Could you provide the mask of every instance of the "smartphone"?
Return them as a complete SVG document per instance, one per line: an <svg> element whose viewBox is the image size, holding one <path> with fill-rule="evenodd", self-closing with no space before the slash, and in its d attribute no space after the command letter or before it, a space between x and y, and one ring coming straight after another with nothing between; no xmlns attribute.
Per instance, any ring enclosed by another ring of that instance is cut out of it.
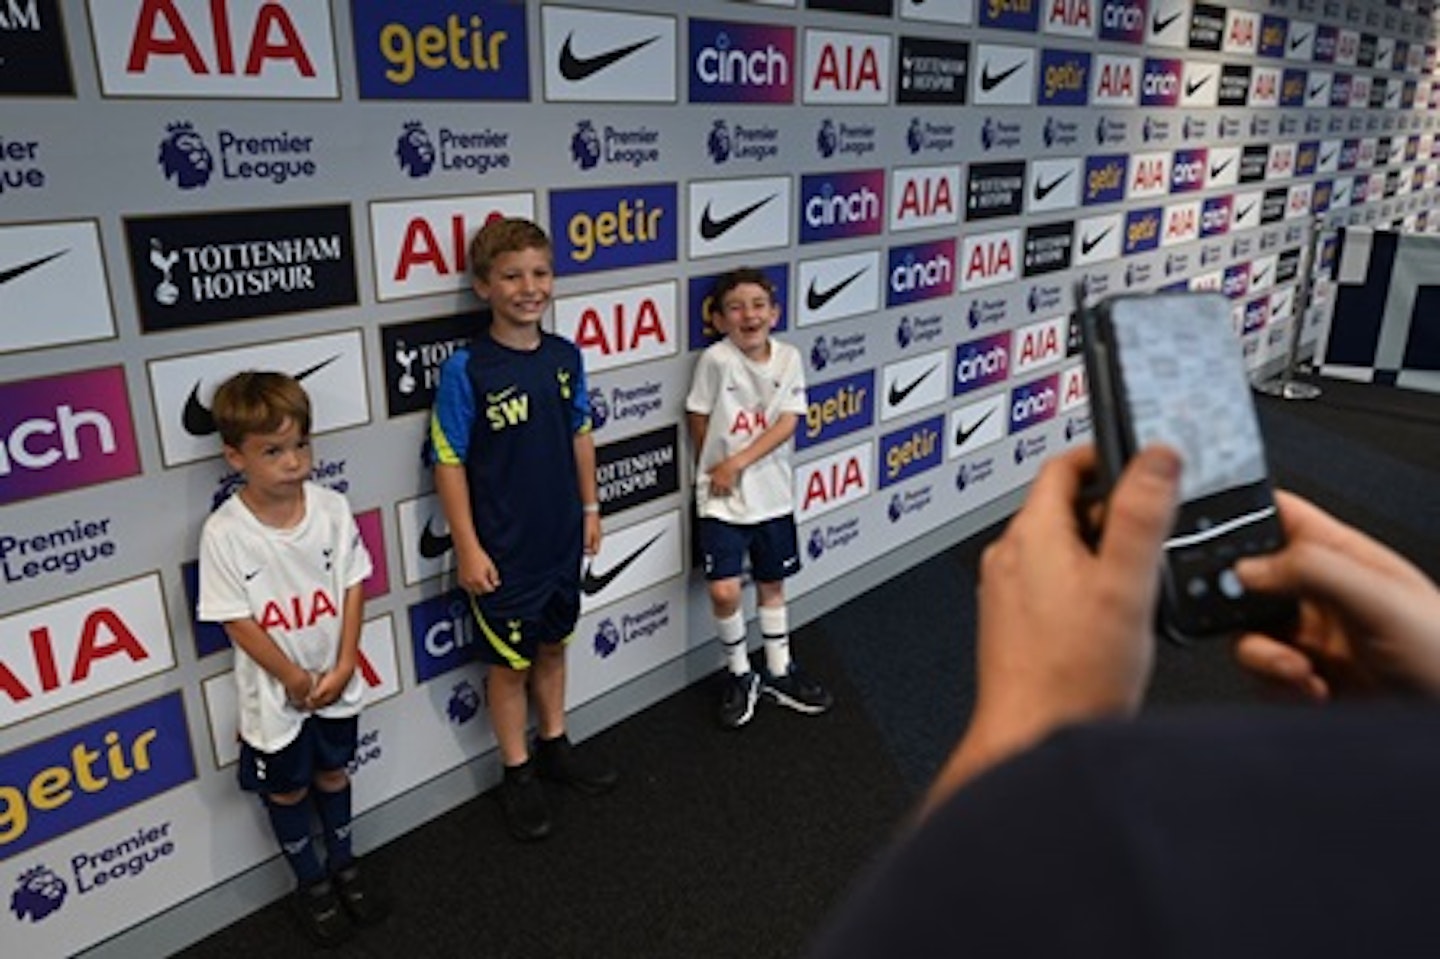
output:
<svg viewBox="0 0 1440 959"><path fill-rule="evenodd" d="M1245 592L1232 568L1239 557L1276 551L1284 545L1258 419L1238 337L1233 330L1229 300L1217 293L1160 293L1113 296L1079 312L1094 429L1107 490L1136 451L1156 441L1177 449L1184 460L1177 522L1164 547L1160 617L1164 633L1182 641L1281 627L1297 613L1290 599Z"/></svg>

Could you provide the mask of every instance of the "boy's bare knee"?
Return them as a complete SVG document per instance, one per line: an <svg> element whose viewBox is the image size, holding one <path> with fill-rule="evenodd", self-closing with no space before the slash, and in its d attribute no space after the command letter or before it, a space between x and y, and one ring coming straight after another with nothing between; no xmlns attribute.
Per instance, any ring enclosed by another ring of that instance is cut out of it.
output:
<svg viewBox="0 0 1440 959"><path fill-rule="evenodd" d="M709 594L714 612L723 618L731 615L739 609L742 597L741 583L737 577L721 580L709 582Z"/></svg>
<svg viewBox="0 0 1440 959"><path fill-rule="evenodd" d="M345 768L330 770L320 770L316 772L313 781L315 786L322 791L330 793L342 791L349 785L349 776Z"/></svg>
<svg viewBox="0 0 1440 959"><path fill-rule="evenodd" d="M280 806L293 806L303 801L308 796L308 789L303 788L291 792L281 793L269 793L266 798L270 803Z"/></svg>

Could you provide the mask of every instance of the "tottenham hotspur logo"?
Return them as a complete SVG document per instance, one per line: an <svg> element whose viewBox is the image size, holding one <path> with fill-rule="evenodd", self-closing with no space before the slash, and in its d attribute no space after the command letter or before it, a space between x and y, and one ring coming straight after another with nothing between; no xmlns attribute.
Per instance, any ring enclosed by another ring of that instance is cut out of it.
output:
<svg viewBox="0 0 1440 959"><path fill-rule="evenodd" d="M412 178L420 178L428 175L434 167L436 152L428 133L418 121L409 121L404 126L404 131L397 140L396 155L400 168Z"/></svg>
<svg viewBox="0 0 1440 959"><path fill-rule="evenodd" d="M160 145L158 160L166 179L174 179L179 189L188 190L206 186L213 172L214 166L213 156L205 142L189 121L167 124L167 135Z"/></svg>

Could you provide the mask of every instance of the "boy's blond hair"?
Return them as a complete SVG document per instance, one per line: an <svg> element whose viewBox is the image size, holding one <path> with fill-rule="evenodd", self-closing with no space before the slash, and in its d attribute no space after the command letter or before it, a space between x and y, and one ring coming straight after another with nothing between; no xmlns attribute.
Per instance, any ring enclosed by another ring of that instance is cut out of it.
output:
<svg viewBox="0 0 1440 959"><path fill-rule="evenodd" d="M219 386L212 402L212 416L224 444L232 448L239 448L247 436L258 433L272 433L278 431L287 419L295 421L302 436L308 436L311 429L311 409L308 395L297 380L285 373L253 370L236 373Z"/></svg>
<svg viewBox="0 0 1440 959"><path fill-rule="evenodd" d="M469 245L469 259L472 276L483 281L488 278L490 268L495 258L502 254L530 249L541 249L553 257L553 247L549 237L543 229L532 221L522 218L498 218L487 223L475 233Z"/></svg>

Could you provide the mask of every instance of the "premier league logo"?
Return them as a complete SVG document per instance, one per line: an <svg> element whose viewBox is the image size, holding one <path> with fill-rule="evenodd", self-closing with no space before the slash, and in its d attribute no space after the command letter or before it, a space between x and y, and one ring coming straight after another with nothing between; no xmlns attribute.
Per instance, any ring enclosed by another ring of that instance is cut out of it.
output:
<svg viewBox="0 0 1440 959"><path fill-rule="evenodd" d="M731 151L731 136L727 125L723 119L716 119L713 124L707 138L707 151L713 162L717 164L723 163L729 158Z"/></svg>
<svg viewBox="0 0 1440 959"><path fill-rule="evenodd" d="M1106 141L1106 123L1103 117L1097 121L1095 132L1097 144L1103 145Z"/></svg>
<svg viewBox="0 0 1440 959"><path fill-rule="evenodd" d="M828 159L833 156L838 148L838 132L832 119L826 118L822 122L817 135L817 148L821 156Z"/></svg>
<svg viewBox="0 0 1440 959"><path fill-rule="evenodd" d="M612 619L607 618L598 624L593 643L594 650L602 659L607 658L615 652L621 643L621 636Z"/></svg>
<svg viewBox="0 0 1440 959"><path fill-rule="evenodd" d="M18 884L11 896L11 911L16 918L34 923L44 919L63 906L68 893L68 887L62 878L44 866L36 866L18 876Z"/></svg>
<svg viewBox="0 0 1440 959"><path fill-rule="evenodd" d="M830 356L830 351L827 338L822 335L815 340L810 353L812 364L816 370L823 370L828 364Z"/></svg>
<svg viewBox="0 0 1440 959"><path fill-rule="evenodd" d="M983 313L977 300L972 302L968 310L967 319L968 323L971 329L976 329L980 326L983 319Z"/></svg>
<svg viewBox="0 0 1440 959"><path fill-rule="evenodd" d="M823 554L825 550L825 543L824 536L821 530L817 528L813 530L808 539L807 546L807 552L812 560L818 560Z"/></svg>
<svg viewBox="0 0 1440 959"><path fill-rule="evenodd" d="M993 119L987 117L982 124L980 132L980 139L983 148L988 151L994 146L996 136Z"/></svg>
<svg viewBox="0 0 1440 959"><path fill-rule="evenodd" d="M1018 465L1024 462L1025 456L1024 443L1022 439L1016 443L1013 455L1014 462Z"/></svg>
<svg viewBox="0 0 1440 959"><path fill-rule="evenodd" d="M588 395L590 411L591 427L597 430L603 427L608 420L610 415L607 398L602 388L592 387L589 391Z"/></svg>
<svg viewBox="0 0 1440 959"><path fill-rule="evenodd" d="M903 349L908 347L912 339L912 330L909 318L905 316L902 316L897 326L896 333L897 344Z"/></svg>
<svg viewBox="0 0 1440 959"><path fill-rule="evenodd" d="M583 120L578 123L577 128L571 139L571 148L572 158L582 170L591 170L600 162L601 151L599 138L590 120Z"/></svg>
<svg viewBox="0 0 1440 959"><path fill-rule="evenodd" d="M1053 117L1047 117L1042 132L1042 138L1044 143L1047 148L1054 146L1056 136L1055 129L1055 123Z"/></svg>
<svg viewBox="0 0 1440 959"><path fill-rule="evenodd" d="M957 490L963 492L968 485L969 480L968 473L968 466L965 464L961 464L957 472L955 482Z"/></svg>
<svg viewBox="0 0 1440 959"><path fill-rule="evenodd" d="M461 725L470 720L478 713L481 705L479 694L473 685L467 680L456 684L452 689L451 694L447 707L447 714L450 721L457 725Z"/></svg>
<svg viewBox="0 0 1440 959"><path fill-rule="evenodd" d="M892 497L888 505L887 512L888 517L892 523L897 522L903 514L903 502L899 493L895 493Z"/></svg>
<svg viewBox="0 0 1440 959"><path fill-rule="evenodd" d="M436 151L428 133L418 121L409 121L404 126L404 131L397 140L396 155L400 168L412 178L419 178L429 175L435 163Z"/></svg>
<svg viewBox="0 0 1440 959"><path fill-rule="evenodd" d="M911 154L915 154L919 153L924 143L923 134L923 128L920 119L917 117L912 119L906 133L906 140L907 146Z"/></svg>
<svg viewBox="0 0 1440 959"><path fill-rule="evenodd" d="M167 136L161 142L158 159L166 179L174 179L179 189L188 190L206 186L214 170L213 156L203 139L190 122L186 121L167 125Z"/></svg>

